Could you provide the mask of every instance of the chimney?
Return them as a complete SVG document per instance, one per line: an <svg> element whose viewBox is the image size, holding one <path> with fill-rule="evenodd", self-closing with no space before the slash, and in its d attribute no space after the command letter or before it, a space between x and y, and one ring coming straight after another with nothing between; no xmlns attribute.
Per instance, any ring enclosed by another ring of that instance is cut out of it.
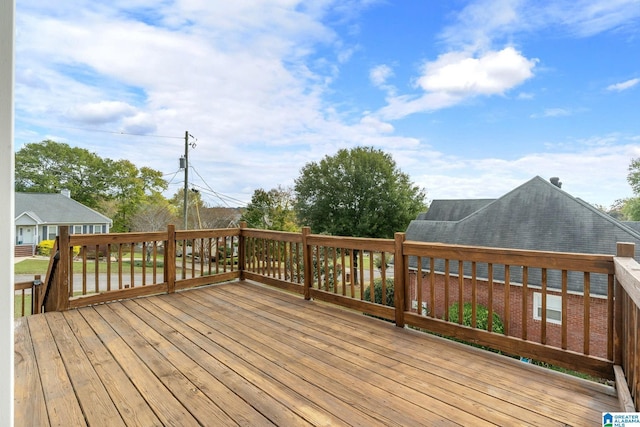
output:
<svg viewBox="0 0 640 427"><path fill-rule="evenodd" d="M71 196L71 193L69 189L63 189L59 192L63 195L68 198L72 197Z"/></svg>
<svg viewBox="0 0 640 427"><path fill-rule="evenodd" d="M559 177L552 177L551 179L550 177L550 182L555 186L559 188L561 188L562 184L559 180Z"/></svg>

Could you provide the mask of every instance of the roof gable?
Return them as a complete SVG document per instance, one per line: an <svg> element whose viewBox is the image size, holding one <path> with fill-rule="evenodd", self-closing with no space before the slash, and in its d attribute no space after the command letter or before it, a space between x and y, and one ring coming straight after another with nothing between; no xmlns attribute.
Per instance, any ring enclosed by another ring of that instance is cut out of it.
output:
<svg viewBox="0 0 640 427"><path fill-rule="evenodd" d="M435 221L423 220L413 220L406 230L406 240L435 242L466 245L533 250L603 254L615 254L617 242L632 242L640 247L640 234L635 230L539 177L535 177L510 192L461 219L454 214L446 220Z"/></svg>
<svg viewBox="0 0 640 427"><path fill-rule="evenodd" d="M19 218L23 214L28 213L31 217L35 216L40 220L39 223L46 224L112 224L111 219L84 205L64 195L57 193L29 193L15 192L15 218Z"/></svg>

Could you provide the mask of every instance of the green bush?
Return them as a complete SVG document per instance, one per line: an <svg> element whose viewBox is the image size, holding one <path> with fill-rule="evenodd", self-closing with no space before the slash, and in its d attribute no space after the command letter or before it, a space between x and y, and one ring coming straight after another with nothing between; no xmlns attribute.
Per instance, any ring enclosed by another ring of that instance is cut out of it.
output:
<svg viewBox="0 0 640 427"><path fill-rule="evenodd" d="M386 278L386 305L389 306L394 307L394 282L393 278ZM382 304L382 278L378 278L374 280L374 299L376 304ZM363 300L367 301L371 301L371 297L370 292L371 287L367 287L364 292L363 296Z"/></svg>
<svg viewBox="0 0 640 427"><path fill-rule="evenodd" d="M478 329L487 330L488 320L488 311L487 307L478 304L476 308L476 328ZM463 325L471 327L472 325L472 304L468 302L463 304ZM494 312L492 318L492 331L497 333L504 334L504 326L500 316ZM457 323L459 319L459 308L458 303L454 303L449 308L449 321Z"/></svg>

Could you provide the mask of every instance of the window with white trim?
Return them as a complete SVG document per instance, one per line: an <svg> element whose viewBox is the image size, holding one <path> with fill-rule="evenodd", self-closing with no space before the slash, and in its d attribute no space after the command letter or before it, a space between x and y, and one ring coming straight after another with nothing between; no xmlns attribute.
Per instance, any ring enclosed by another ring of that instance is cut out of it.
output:
<svg viewBox="0 0 640 427"><path fill-rule="evenodd" d="M548 323L561 324L562 322L562 296L547 294L546 301L546 319ZM542 320L542 294L538 292L534 292L533 297L533 318L536 320Z"/></svg>
<svg viewBox="0 0 640 427"><path fill-rule="evenodd" d="M58 230L56 225L50 225L48 226L47 227L47 239L50 240L55 240L57 235L57 232Z"/></svg>
<svg viewBox="0 0 640 427"><path fill-rule="evenodd" d="M73 228L73 234L83 234L83 226L81 225L74 225Z"/></svg>

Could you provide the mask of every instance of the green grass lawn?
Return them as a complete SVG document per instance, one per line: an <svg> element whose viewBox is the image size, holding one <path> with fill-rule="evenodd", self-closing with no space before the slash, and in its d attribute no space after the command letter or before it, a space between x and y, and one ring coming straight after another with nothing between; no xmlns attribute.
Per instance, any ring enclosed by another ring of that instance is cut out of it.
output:
<svg viewBox="0 0 640 427"><path fill-rule="evenodd" d="M44 276L47 272L49 260L39 259L27 259L14 265L14 274L39 274ZM87 260L86 269L86 273L95 273L95 260ZM142 259L136 259L134 262L134 272L142 272L142 267L143 263ZM122 267L124 271L130 271L131 259L125 258L122 263ZM100 261L98 264L100 272L106 272L107 266L107 261ZM74 271L78 272L82 271L82 262L75 261L74 264ZM111 267L112 271L117 271L118 266L116 262L112 262ZM163 264L162 260L158 258L157 263L158 268L162 268ZM150 262L146 264L147 268L152 267L154 263Z"/></svg>
<svg viewBox="0 0 640 427"><path fill-rule="evenodd" d="M45 275L47 271L49 263L49 260L43 259L26 259L14 265L14 274L38 274Z"/></svg>

